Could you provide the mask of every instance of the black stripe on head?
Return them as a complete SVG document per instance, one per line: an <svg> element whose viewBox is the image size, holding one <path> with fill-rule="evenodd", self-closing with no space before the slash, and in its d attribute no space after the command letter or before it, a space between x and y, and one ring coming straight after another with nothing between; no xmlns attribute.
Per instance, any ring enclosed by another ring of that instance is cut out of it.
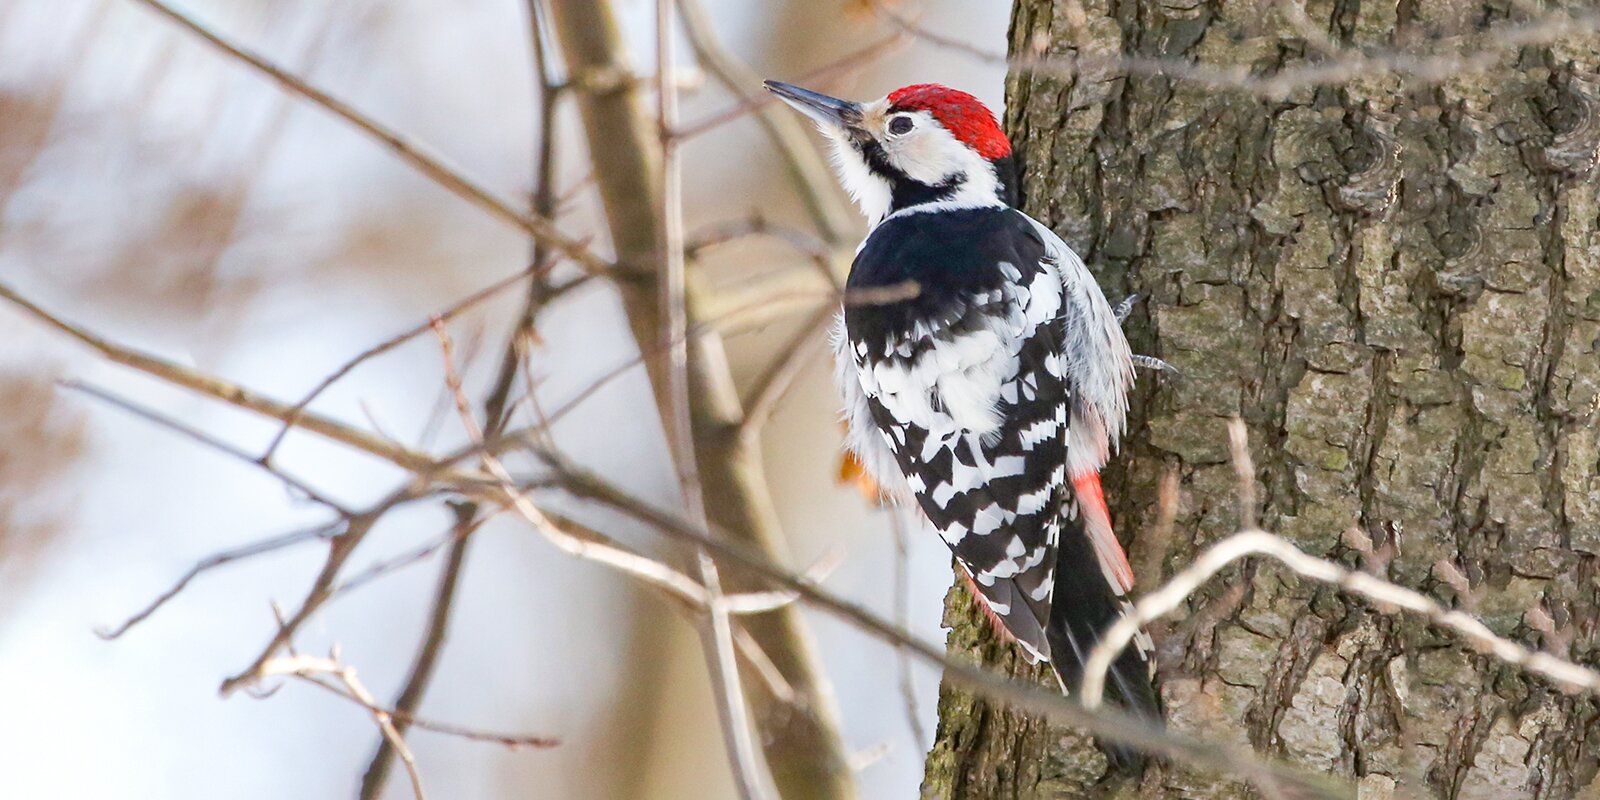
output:
<svg viewBox="0 0 1600 800"><path fill-rule="evenodd" d="M891 190L890 214L906 208L949 199L967 178L966 173L955 173L934 186L914 180L890 162L880 143L869 138L851 140L871 171L889 182ZM1013 156L1007 155L989 161L997 176L999 200L1015 209L1020 201L1016 167Z"/></svg>
<svg viewBox="0 0 1600 800"><path fill-rule="evenodd" d="M891 190L890 214L906 208L947 199L952 196L966 179L965 173L957 173L947 177L937 185L931 185L914 180L891 163L879 142L870 139L864 142L856 141L857 146L870 170L889 182Z"/></svg>
<svg viewBox="0 0 1600 800"><path fill-rule="evenodd" d="M999 199L1007 205L1015 208L1019 206L1020 200L1020 192L1016 164L1013 155L1007 155L990 161L994 168L998 179L999 189Z"/></svg>

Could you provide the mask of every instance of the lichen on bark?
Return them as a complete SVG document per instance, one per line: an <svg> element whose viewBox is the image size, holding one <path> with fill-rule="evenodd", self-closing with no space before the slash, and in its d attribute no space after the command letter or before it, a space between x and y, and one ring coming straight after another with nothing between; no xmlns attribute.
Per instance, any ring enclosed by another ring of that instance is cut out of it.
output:
<svg viewBox="0 0 1600 800"><path fill-rule="evenodd" d="M1009 80L1006 123L1021 161L1024 205L1083 254L1109 296L1148 294L1128 328L1135 348L1175 364L1180 379L1140 377L1131 433L1105 477L1117 527L1137 562L1177 567L1238 526L1224 420L1238 414L1250 426L1262 523L1311 553L1365 568L1478 615L1498 634L1595 664L1600 606L1600 194L1600 39L1594 36L1500 49L1489 67L1427 86L1379 72L1269 98L1162 77L1015 70ZM1265 563L1228 570L1157 631L1171 727L1349 778L1366 797L1551 798L1597 795L1597 705L1495 661L1416 619L1397 618ZM945 685L922 795L936 798L1253 797L1230 777L1159 764L1138 781L1103 779L1105 761L1086 739ZM1012 52L1189 59L1266 73L1326 58L1278 4L1248 0L1017 0L1011 32ZM1492 44L1488 27L1520 24L1535 4L1465 0L1310 0L1304 11L1339 47L1378 50L1420 45L1434 32L1466 49ZM947 607L951 652L1042 679L992 639L967 598L953 591ZM1180 503L1171 540L1154 541L1157 484L1169 469L1180 476ZM1354 552L1342 533L1356 526L1377 544L1374 555ZM1525 615L1542 606L1558 629L1548 638ZM1141 575L1142 590L1163 576Z"/></svg>

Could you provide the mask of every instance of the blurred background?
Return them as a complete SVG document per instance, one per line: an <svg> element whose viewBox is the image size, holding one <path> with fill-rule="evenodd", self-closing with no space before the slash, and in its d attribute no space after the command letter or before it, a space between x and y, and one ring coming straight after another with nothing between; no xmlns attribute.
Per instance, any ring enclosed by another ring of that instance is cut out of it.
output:
<svg viewBox="0 0 1600 800"><path fill-rule="evenodd" d="M352 356L528 264L528 239L423 178L391 153L129 0L0 0L0 280L56 314L106 336L292 402ZM276 478L58 383L66 378L98 386L259 453L278 426L122 369L0 304L0 798L352 797L378 737L360 708L296 682L266 699L218 696L220 680L245 668L274 630L271 602L295 603L326 554L314 543L229 565L200 577L162 611L114 642L95 635L140 609L207 554L325 521L329 512L290 495ZM449 640L422 715L478 728L558 737L558 748L513 750L417 730L410 740L433 797L710 798L733 796L699 644L685 616L611 571L563 556L519 521L503 516L482 529L468 558ZM189 0L183 10L429 147L502 197L526 197L532 186L538 114L525 2ZM818 349L764 431L763 462L797 570L836 549L844 558L825 586L888 617L895 612L891 520L837 480L840 433L829 372ZM914 703L902 698L894 652L826 617L806 612L838 699L863 798L913 797L933 720L938 674L916 667ZM332 602L297 638L302 651L322 653L334 644L380 699L395 696L421 638L439 559L392 573ZM722 40L765 77L795 78L891 32L869 12L846 0L706 1ZM446 397L438 342L424 336L359 368L315 403L316 411L434 451L465 441ZM752 214L803 225L805 215L756 121L746 117L691 140L685 148L685 206L689 233ZM563 419L555 435L568 454L648 499L673 506L678 491L642 370L635 368ZM638 355L613 289L597 282L565 296L542 317L534 361L540 396L556 405ZM908 43L832 84L843 94L867 99L909 82L939 81L972 91L1000 111L1003 68ZM298 432L285 439L277 464L338 500L360 507L393 490L400 471ZM575 109L563 103L557 186L571 187L563 222L608 251ZM512 291L453 325L469 388L482 392L520 305ZM943 544L911 531L908 627L926 640L940 642L939 611L951 575ZM353 572L439 538L451 517L437 500L392 513L355 556ZM1009 3L934 0L905 7L930 27L1002 51ZM788 249L755 243L716 248L694 266L725 287L809 268ZM803 309L727 333L735 378L752 381L808 315ZM654 64L653 2L616 0L640 71ZM695 121L736 101L713 81L690 81L681 118ZM605 531L646 548L654 537L619 520ZM412 789L396 775L385 796L409 797Z"/></svg>

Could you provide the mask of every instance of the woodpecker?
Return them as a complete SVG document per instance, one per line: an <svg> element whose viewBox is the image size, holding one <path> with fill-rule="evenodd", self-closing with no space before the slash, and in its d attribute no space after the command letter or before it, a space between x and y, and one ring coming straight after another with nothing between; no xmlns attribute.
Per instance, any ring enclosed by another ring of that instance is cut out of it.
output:
<svg viewBox="0 0 1600 800"><path fill-rule="evenodd" d="M1123 431L1136 361L1120 328L1120 310L1114 311L1080 258L1049 228L1017 209L1017 181L1011 146L990 110L970 94L932 83L907 86L869 103L846 101L785 83L766 81L767 89L814 121L831 144L839 178L870 223L847 278L847 294L915 283L918 292L907 300L845 303L835 329L836 379L846 404L847 446L892 500L920 509L950 549L981 604L1030 662L1050 661L1064 692L1071 692L1099 635L1125 612L1135 576L1111 526L1098 474ZM1107 689L1126 711L1161 721L1150 642L1144 635L1115 662ZM1138 755L1112 748L1113 761L1139 763Z"/></svg>

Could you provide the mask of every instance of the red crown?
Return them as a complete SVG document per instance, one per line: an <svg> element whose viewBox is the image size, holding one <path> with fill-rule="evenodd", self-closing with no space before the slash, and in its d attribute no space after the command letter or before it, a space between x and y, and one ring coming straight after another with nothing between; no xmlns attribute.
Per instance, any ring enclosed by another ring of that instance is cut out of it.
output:
<svg viewBox="0 0 1600 800"><path fill-rule="evenodd" d="M891 109L909 111L924 110L930 112L940 124L959 140L971 147L983 157L992 160L1011 155L1011 145L999 126L992 112L973 95L937 84L917 84L898 89L888 95Z"/></svg>

